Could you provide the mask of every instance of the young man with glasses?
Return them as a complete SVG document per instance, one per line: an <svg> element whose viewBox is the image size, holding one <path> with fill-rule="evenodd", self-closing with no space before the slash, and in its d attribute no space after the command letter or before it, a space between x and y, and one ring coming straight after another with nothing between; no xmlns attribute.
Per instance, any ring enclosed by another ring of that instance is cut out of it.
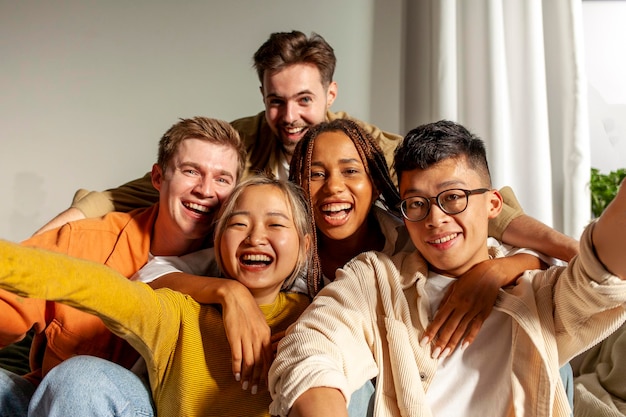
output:
<svg viewBox="0 0 626 417"><path fill-rule="evenodd" d="M499 214L503 204L501 194L492 187L483 143L462 126L447 120L418 127L409 133L395 154L395 164L400 182L401 208L407 229L417 251L389 256L376 252L363 253L338 271L336 280L324 288L282 341L270 372L271 414L285 416L346 415L346 399L368 379L376 378L376 393L370 408L373 415L454 416L569 416L571 412L558 368L576 355L604 339L626 320L626 260L620 252L626 231L626 190L622 190L612 205L599 220L588 227L582 236L580 254L566 267L554 267L544 271L526 271L512 287L500 290L496 305L472 344L452 352L442 351L424 336L424 331L449 287L457 278L481 261L505 255L509 249L487 236L488 221Z"/></svg>

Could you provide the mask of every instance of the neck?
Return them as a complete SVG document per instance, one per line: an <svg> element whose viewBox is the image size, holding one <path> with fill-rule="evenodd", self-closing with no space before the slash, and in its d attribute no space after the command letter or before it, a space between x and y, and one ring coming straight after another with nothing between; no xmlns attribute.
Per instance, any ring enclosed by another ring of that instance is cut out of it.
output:
<svg viewBox="0 0 626 417"><path fill-rule="evenodd" d="M262 289L249 289L252 295L256 302L259 306L264 305L268 305L274 303L280 291L280 286L275 288L269 289L266 288Z"/></svg>
<svg viewBox="0 0 626 417"><path fill-rule="evenodd" d="M334 280L336 269L344 266L347 262L361 253L372 250L382 250L384 246L384 236L377 221L371 213L364 224L356 233L346 239L338 240L331 239L318 232L318 243L320 260L324 274L329 280Z"/></svg>
<svg viewBox="0 0 626 417"><path fill-rule="evenodd" d="M208 239L190 239L179 236L177 233L169 233L165 230L163 230L156 224L155 224L152 236L150 248L151 253L155 256L181 256L188 253L196 251L209 246L205 243Z"/></svg>
<svg viewBox="0 0 626 417"><path fill-rule="evenodd" d="M485 261L491 259L488 248L486 246L478 252L467 262L463 264L444 268L439 268L434 264L429 262L429 269L441 275L453 278L459 278L473 269L477 269L478 266ZM484 266L488 269L488 264ZM484 275L486 272L483 272Z"/></svg>
<svg viewBox="0 0 626 417"><path fill-rule="evenodd" d="M288 163L291 163L291 160L293 156L295 148L295 145L287 147L283 144L282 149L282 151Z"/></svg>

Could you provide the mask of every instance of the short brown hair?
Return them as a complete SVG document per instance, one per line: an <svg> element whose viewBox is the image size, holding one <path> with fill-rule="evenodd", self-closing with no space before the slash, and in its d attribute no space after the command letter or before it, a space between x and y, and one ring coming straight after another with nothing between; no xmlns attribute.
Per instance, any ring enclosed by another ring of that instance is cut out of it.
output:
<svg viewBox="0 0 626 417"><path fill-rule="evenodd" d="M157 163L165 173L168 164L174 156L180 144L187 139L195 139L204 140L219 145L228 146L235 150L238 157L238 162L237 179L242 177L245 165L246 153L245 148L241 140L238 132L226 121L204 117L198 117L183 119L182 117L179 122L173 125L161 138L159 144Z"/></svg>
<svg viewBox="0 0 626 417"><path fill-rule="evenodd" d="M323 37L313 32L310 37L299 31L294 31L288 32L276 32L271 34L269 38L256 52L253 57L254 65L262 85L265 71L277 72L291 65L302 63L315 65L319 70L322 84L327 88L332 81L336 64L336 59L333 48L327 43Z"/></svg>

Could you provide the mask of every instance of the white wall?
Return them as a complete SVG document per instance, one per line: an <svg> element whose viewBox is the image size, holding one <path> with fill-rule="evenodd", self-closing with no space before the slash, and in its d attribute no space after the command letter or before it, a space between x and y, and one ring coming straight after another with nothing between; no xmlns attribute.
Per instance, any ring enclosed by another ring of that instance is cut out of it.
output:
<svg viewBox="0 0 626 417"><path fill-rule="evenodd" d="M312 1L278 0L194 1L174 2L162 0L110 1L69 0L60 2L0 0L0 145L0 238L18 241L26 238L48 220L68 206L77 188L101 190L138 177L149 170L156 157L157 142L161 134L181 117L203 115L228 120L254 114L263 109L257 81L252 65L252 55L272 32L297 29L307 33L318 31L334 48L339 61L335 77L339 85L339 95L333 109L344 110L388 130L399 132L400 114L400 62L401 0L322 0Z"/></svg>
<svg viewBox="0 0 626 417"><path fill-rule="evenodd" d="M335 77L340 89L334 110L345 110L384 129L404 134L402 67L403 0L264 0L227 0L171 2L165 0L105 1L69 0L54 2L0 0L0 194L0 238L20 241L69 205L76 188L102 190L136 178L149 170L155 158L159 136L180 117L203 115L231 120L263 110L256 77L252 67L252 55L271 32L295 29L322 34L334 47L339 61ZM583 1L583 9L589 84L592 165L606 171L626 166L626 26L626 1Z"/></svg>
<svg viewBox="0 0 626 417"><path fill-rule="evenodd" d="M589 101L591 152L591 165L606 173L621 168L626 168L626 42L626 25L626 1L597 1L583 1L583 22L585 34L586 62L589 90Z"/></svg>

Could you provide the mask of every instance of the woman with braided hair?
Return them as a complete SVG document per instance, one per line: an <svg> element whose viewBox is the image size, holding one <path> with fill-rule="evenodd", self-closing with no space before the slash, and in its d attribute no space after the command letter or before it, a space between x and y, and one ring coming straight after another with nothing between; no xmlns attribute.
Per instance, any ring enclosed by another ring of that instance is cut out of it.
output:
<svg viewBox="0 0 626 417"><path fill-rule="evenodd" d="M327 283L333 280L335 270L360 253L370 250L389 251L412 250L413 246L405 231L396 208L401 199L391 177L382 151L369 135L356 123L347 119L337 119L311 127L308 133L297 145L290 167L290 179L304 188L313 211L312 226L319 232L314 236L313 263L309 273L308 292L312 297L324 286L324 276Z"/></svg>

